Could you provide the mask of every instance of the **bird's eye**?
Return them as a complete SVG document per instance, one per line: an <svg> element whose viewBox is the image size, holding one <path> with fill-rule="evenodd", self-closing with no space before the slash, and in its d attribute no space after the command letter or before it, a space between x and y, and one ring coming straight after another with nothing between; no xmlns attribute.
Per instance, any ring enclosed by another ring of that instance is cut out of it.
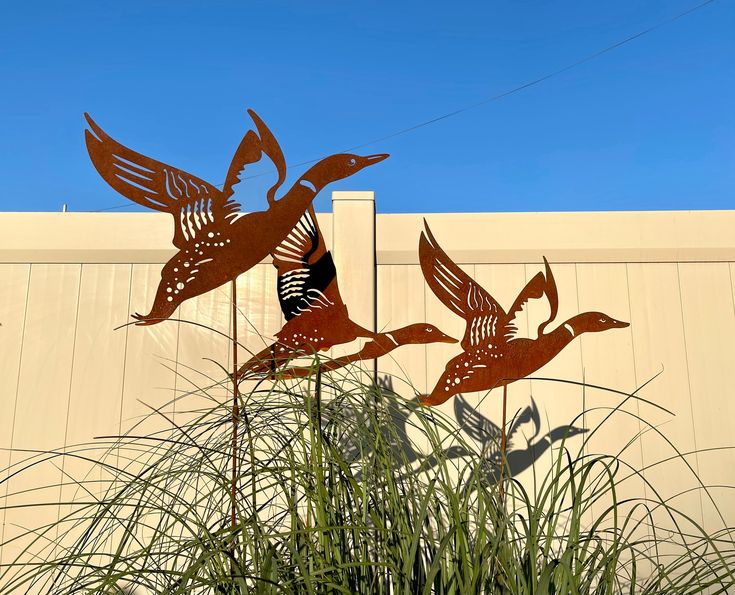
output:
<svg viewBox="0 0 735 595"><path fill-rule="evenodd" d="M429 327L428 328L427 326L426 331L430 333L433 332L433 328Z"/></svg>
<svg viewBox="0 0 735 595"><path fill-rule="evenodd" d="M607 321L607 319L605 318L601 318L598 320L602 323L606 323Z"/></svg>
<svg viewBox="0 0 735 595"><path fill-rule="evenodd" d="M353 158L352 158L348 161L348 165L351 167L356 165L356 160Z"/></svg>

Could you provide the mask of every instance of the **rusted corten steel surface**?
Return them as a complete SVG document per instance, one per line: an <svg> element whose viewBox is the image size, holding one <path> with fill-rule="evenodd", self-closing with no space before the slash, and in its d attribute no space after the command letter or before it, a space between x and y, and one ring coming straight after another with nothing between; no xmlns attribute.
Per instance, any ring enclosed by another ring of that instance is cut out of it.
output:
<svg viewBox="0 0 735 595"><path fill-rule="evenodd" d="M161 270L161 281L149 314L133 314L141 325L155 324L168 318L183 301L202 294L231 281L263 260L286 237L319 192L330 183L347 177L386 158L385 154L364 157L351 154L336 154L320 160L298 179L285 194L276 200L276 194L286 178L286 163L280 147L270 130L253 111L249 110L258 132L248 131L235 152L222 189L193 175L131 150L113 139L85 114L91 130L84 131L88 152L97 171L115 190L136 203L154 210L171 213L174 223L173 244L178 250ZM230 198L246 166L260 160L263 154L269 157L278 171L278 180L267 192L268 210L244 214L241 205Z"/></svg>
<svg viewBox="0 0 735 595"><path fill-rule="evenodd" d="M540 272L533 276L517 296L507 313L494 297L454 263L439 245L427 225L419 244L420 265L427 283L438 299L450 310L465 320L466 326L461 345L463 352L449 360L433 391L420 400L425 405L439 405L456 394L492 390L528 376L552 360L576 337L585 332L598 332L610 329L628 327L629 323L617 320L606 314L594 311L579 314L567 320L549 332L545 332L546 327L555 320L558 312L559 299L556 284L548 261L544 258L545 274ZM524 316L529 300L546 299L549 314L528 337L524 337L519 317Z"/></svg>
<svg viewBox="0 0 735 595"><path fill-rule="evenodd" d="M239 369L238 376L249 377L258 373L296 377L309 375L314 368L292 368L282 371L285 366L297 358L329 350L335 346L352 342L360 338L369 340L358 352L327 361L321 367L322 371L332 371L354 362L376 359L403 345L442 342L453 343L457 341L431 324L420 322L390 331L380 332L371 331L353 321L340 295L334 261L321 233L311 205L292 231L273 253L273 264L278 271L277 292L280 307L287 324L276 334L277 340L256 354Z"/></svg>

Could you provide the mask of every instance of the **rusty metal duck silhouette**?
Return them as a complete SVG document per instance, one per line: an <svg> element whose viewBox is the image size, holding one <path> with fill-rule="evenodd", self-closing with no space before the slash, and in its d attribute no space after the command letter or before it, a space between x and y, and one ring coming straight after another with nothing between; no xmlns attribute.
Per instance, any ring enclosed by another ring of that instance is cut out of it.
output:
<svg viewBox="0 0 735 595"><path fill-rule="evenodd" d="M331 253L327 249L311 204L295 227L273 253L273 263L278 272L277 288L278 298L286 323L276 336L277 340L254 356L238 370L238 378L254 373L273 373L295 358L327 350L337 345L349 343L359 338L370 339L362 349L354 354L325 362L321 371L331 371L355 361L378 358L403 345L456 341L431 324L419 323L386 332L373 332L353 322L340 295L334 262ZM313 370L301 367L289 369L282 373L283 377L307 376Z"/></svg>
<svg viewBox="0 0 735 595"><path fill-rule="evenodd" d="M629 323L619 321L601 312L586 312L573 317L548 333L544 330L555 319L558 308L557 288L549 265L544 257L545 273L538 272L522 290L507 313L493 297L455 264L439 246L425 221L426 230L421 235L419 246L420 263L426 282L440 301L466 321L466 329L461 345L464 351L449 361L431 394L420 396L423 405L439 405L458 393L474 392L507 385L534 372L550 361L581 333L628 327ZM530 299L547 298L550 309L550 317L538 326L538 336L534 339L519 337L516 319Z"/></svg>
<svg viewBox="0 0 735 595"><path fill-rule="evenodd" d="M137 203L152 209L170 213L174 220L173 244L179 250L162 268L161 279L150 313L146 315L134 314L138 325L154 324L168 318L183 301L211 290L235 278L266 258L294 227L314 198L329 183L345 178L388 157L384 154L365 156L350 154L337 154L322 159L301 176L284 195L276 200L276 193L285 180L286 165L281 149L272 133L254 111L247 110L257 127L257 133L249 129L238 147L230 165L222 189L186 172L145 156L125 147L110 137L85 113L90 129L85 131L87 148L94 166L107 183L124 196ZM260 160L263 153L276 165L279 180L267 191L268 209L245 214L231 197L245 167Z"/></svg>

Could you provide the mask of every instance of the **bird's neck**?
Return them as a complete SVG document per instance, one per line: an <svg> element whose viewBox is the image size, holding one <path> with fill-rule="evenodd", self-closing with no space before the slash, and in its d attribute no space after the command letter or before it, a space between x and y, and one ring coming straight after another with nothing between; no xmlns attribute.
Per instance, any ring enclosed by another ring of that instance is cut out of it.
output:
<svg viewBox="0 0 735 595"><path fill-rule="evenodd" d="M402 327L388 332L380 333L388 345L389 343L391 350L399 346L405 345L409 343L408 331L410 327Z"/></svg>
<svg viewBox="0 0 735 595"><path fill-rule="evenodd" d="M323 186L313 183L303 175L291 187L284 195L272 204L268 211L274 222L270 225L275 225L276 221L289 229L286 234L295 226L297 221L304 213Z"/></svg>
<svg viewBox="0 0 735 595"><path fill-rule="evenodd" d="M334 181L323 166L322 162L319 162L307 170L295 183L295 187L302 187L313 193L314 197L318 193L331 182Z"/></svg>
<svg viewBox="0 0 735 595"><path fill-rule="evenodd" d="M301 188L308 193L311 193L312 197L319 193L323 189L326 184L312 178L308 177L308 172L298 179L294 187L295 188Z"/></svg>
<svg viewBox="0 0 735 595"><path fill-rule="evenodd" d="M537 341L541 346L543 352L546 357L546 361L549 361L565 348L577 335L572 324L570 324L571 319L563 323L558 327L552 331L539 337Z"/></svg>

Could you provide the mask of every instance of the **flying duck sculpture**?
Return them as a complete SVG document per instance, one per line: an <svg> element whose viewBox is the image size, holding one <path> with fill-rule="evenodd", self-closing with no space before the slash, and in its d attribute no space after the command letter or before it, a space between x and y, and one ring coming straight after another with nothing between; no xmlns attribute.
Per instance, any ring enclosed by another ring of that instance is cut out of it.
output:
<svg viewBox="0 0 735 595"><path fill-rule="evenodd" d="M286 166L281 149L272 133L254 111L248 110L258 131L247 132L237 149L228 170L222 189L186 172L145 156L123 146L108 135L85 113L89 128L85 132L87 148L94 167L109 185L128 199L146 207L171 214L174 220L173 244L179 250L163 267L159 286L150 312L146 315L134 314L138 325L150 325L167 319L183 301L211 290L235 278L266 258L290 232L318 193L329 183L345 178L388 157L384 154L365 156L350 154L337 154L322 159L301 176L284 195L276 200L276 193L285 180ZM276 165L279 180L267 191L268 208L264 211L243 213L240 205L231 197L245 167L260 160L264 153Z"/></svg>
<svg viewBox="0 0 735 595"><path fill-rule="evenodd" d="M260 373L274 374L293 359L327 350L337 345L349 343L359 338L369 339L363 348L355 354L323 363L322 371L330 371L355 361L378 358L403 345L442 342L453 343L457 341L430 324L420 323L385 332L373 332L353 322L340 295L333 258L326 246L311 204L295 227L273 253L273 264L277 270L277 292L280 306L286 322L276 336L277 340L254 356L239 368L237 379ZM284 378L306 376L311 373L311 368L293 367L279 374Z"/></svg>
<svg viewBox="0 0 735 595"><path fill-rule="evenodd" d="M466 330L461 345L463 352L450 360L432 392L419 398L424 405L438 405L460 393L488 390L509 384L534 372L550 361L580 334L587 332L601 332L609 329L626 327L630 325L600 312L587 312L574 316L549 332L544 329L555 319L558 308L558 292L548 261L544 257L545 273L538 272L522 290L507 313L493 297L450 259L437 242L425 221L426 230L421 235L419 246L419 259L426 282L441 302L466 321ZM550 312L549 318L539 325L536 339L520 337L517 318L529 300L544 298L548 301Z"/></svg>

